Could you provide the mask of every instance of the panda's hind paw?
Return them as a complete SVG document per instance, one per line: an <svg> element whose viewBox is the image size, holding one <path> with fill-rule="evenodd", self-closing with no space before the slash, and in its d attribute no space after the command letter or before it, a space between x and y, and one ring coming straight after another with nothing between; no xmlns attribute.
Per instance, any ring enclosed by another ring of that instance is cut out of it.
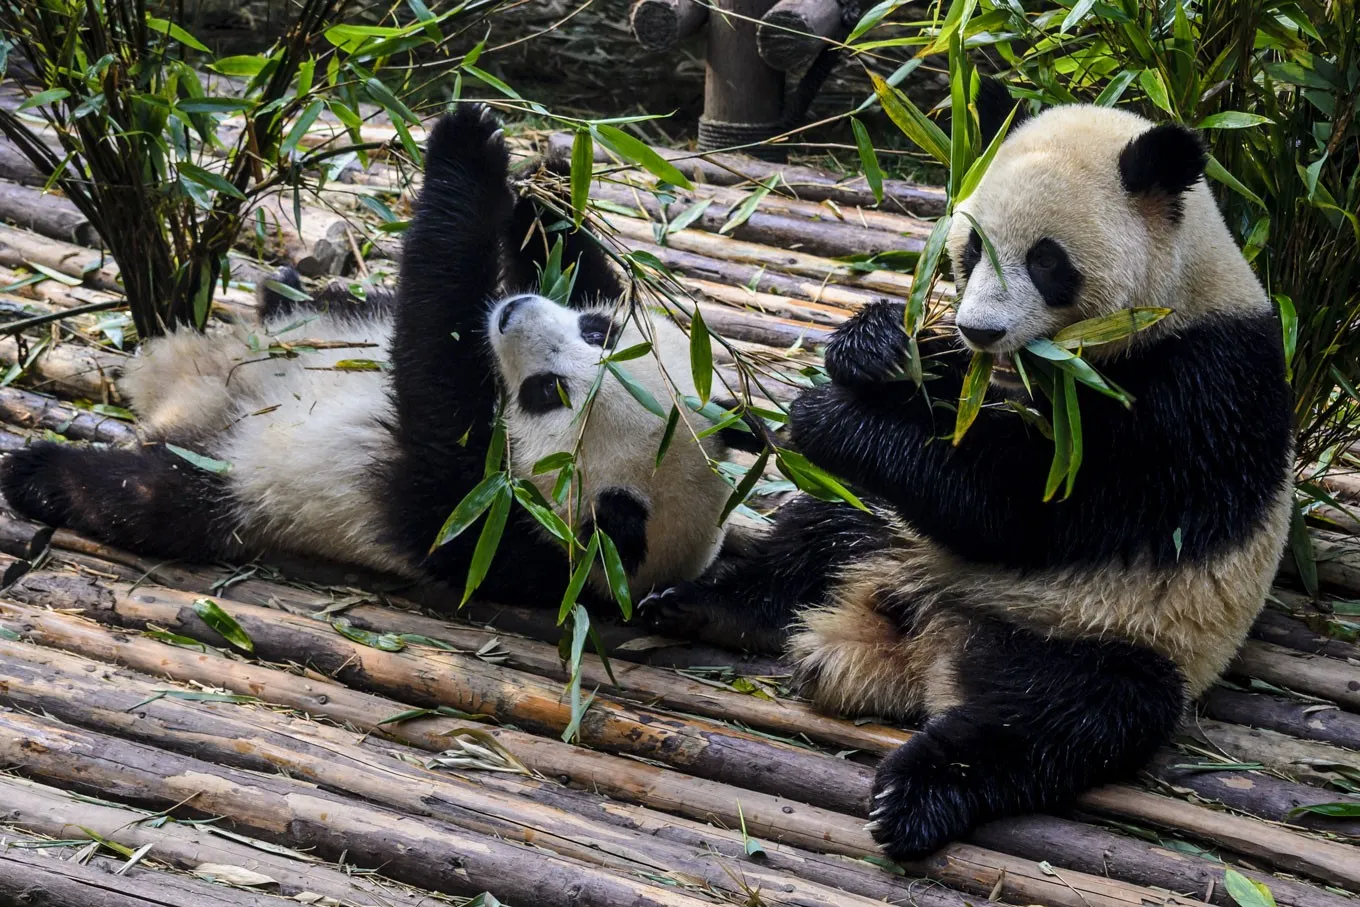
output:
<svg viewBox="0 0 1360 907"><path fill-rule="evenodd" d="M920 860L968 833L976 823L977 810L963 777L969 767L953 763L948 753L927 731L919 733L884 760L877 773L869 813L871 835L889 857L897 861Z"/></svg>

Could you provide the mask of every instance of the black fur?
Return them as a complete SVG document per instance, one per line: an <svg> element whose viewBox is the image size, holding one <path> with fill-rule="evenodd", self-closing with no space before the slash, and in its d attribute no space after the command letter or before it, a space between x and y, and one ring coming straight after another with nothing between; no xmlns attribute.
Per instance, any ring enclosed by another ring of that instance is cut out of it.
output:
<svg viewBox="0 0 1360 907"><path fill-rule="evenodd" d="M607 534L617 549L622 566L629 575L634 575L646 559L648 548L646 533L649 516L648 507L627 489L611 488L604 491L598 496L594 506L594 519L582 532L588 536L592 525Z"/></svg>
<svg viewBox="0 0 1360 907"><path fill-rule="evenodd" d="M1184 709L1183 676L1171 661L1149 650L1120 641L1071 641L1036 635L999 622L985 622L968 639L955 670L963 704L933 716L918 734L879 764L871 810L872 834L893 859L909 860L927 856L982 822L1008 815L1065 808L1085 789L1131 776L1173 735Z"/></svg>
<svg viewBox="0 0 1360 907"><path fill-rule="evenodd" d="M370 287L363 298L356 295L343 283L336 281L309 295L307 300L295 300L262 282L258 289L257 315L262 322L285 316L294 316L300 320L313 312L358 317L388 310L395 304L396 295L391 290L380 287ZM283 266L273 275L272 280L300 291L304 290L299 273L290 266Z"/></svg>
<svg viewBox="0 0 1360 907"><path fill-rule="evenodd" d="M1207 320L1120 359L1101 363L1102 373L1136 398L1131 410L1080 386L1085 459L1069 501L1041 502L1053 445L1009 411L985 407L958 448L937 437L952 428L952 415L936 412L910 381L854 386L843 381L806 392L791 407L793 441L812 462L885 499L920 531L969 561L1029 570L1130 561L1143 555L1160 568L1180 561L1203 562L1251 537L1284 482L1292 428L1278 321L1273 315ZM846 325L856 340L828 345L828 368L834 374L875 374L896 357L902 339L890 330L862 331L877 320L866 311L863 323ZM962 370L956 366L926 388L936 400L957 400ZM833 362L835 354L854 361Z"/></svg>
<svg viewBox="0 0 1360 907"><path fill-rule="evenodd" d="M983 248L980 235L975 228L970 230L967 242L962 256L961 269L955 276L965 279L971 277L973 271L982 258Z"/></svg>
<svg viewBox="0 0 1360 907"><path fill-rule="evenodd" d="M979 123L981 147L985 149L995 137L1010 114L1021 103L1012 98L1004 83L992 78L982 77L979 81L979 86L975 101ZM1011 134L1028 116L1027 112L1022 106L1016 113L1006 134Z"/></svg>
<svg viewBox="0 0 1360 907"><path fill-rule="evenodd" d="M1073 263L1063 246L1054 240L1044 238L1036 242L1027 252L1026 263L1030 278L1048 306L1058 308L1067 307L1075 304L1083 282L1083 276Z"/></svg>
<svg viewBox="0 0 1360 907"><path fill-rule="evenodd" d="M1207 153L1199 136L1191 130L1179 124L1162 124L1155 126L1129 142L1120 154L1119 163L1121 182L1126 191L1134 195L1159 194L1169 199L1172 218L1178 220L1181 213L1180 196L1202 178L1207 161Z"/></svg>
<svg viewBox="0 0 1360 907"><path fill-rule="evenodd" d="M160 444L132 450L109 450L41 441L28 448L8 455L0 466L0 485L8 502L25 515L53 526L70 528L127 549L155 557L209 562L239 554L243 546L232 537L226 485L221 475L201 469Z"/></svg>

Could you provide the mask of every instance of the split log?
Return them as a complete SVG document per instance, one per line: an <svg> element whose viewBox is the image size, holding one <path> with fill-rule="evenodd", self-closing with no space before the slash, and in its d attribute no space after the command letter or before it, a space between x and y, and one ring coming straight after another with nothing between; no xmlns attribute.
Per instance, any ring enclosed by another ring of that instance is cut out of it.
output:
<svg viewBox="0 0 1360 907"><path fill-rule="evenodd" d="M282 772L329 790L357 796L409 815L428 817L476 832L528 844L614 871L689 877L736 895L745 887L761 889L772 902L793 907L866 907L884 897L906 898L913 883L888 876L866 863L854 868L809 854L794 854L783 863L815 863L822 874L833 873L841 891L791 876L767 861L753 862L739 849L740 867L709 857L718 841L705 839L698 848L665 841L621 824L597 820L592 814L604 814L599 797L581 792L563 791L558 805L534 799L517 778L489 786L480 783L474 770L465 775L420 769L371 741L356 741L355 734L250 706L184 702L156 696L164 689L143 678L111 670L92 675L85 659L0 640L3 697L16 707L53 716L74 725L231 766L271 774ZM963 896L941 893L930 900L938 907L963 907ZM652 825L677 821L656 814Z"/></svg>
<svg viewBox="0 0 1360 907"><path fill-rule="evenodd" d="M757 30L757 45L760 55L768 65L782 72L792 72L805 69L824 48L832 46L828 41L840 41L846 33L838 0L781 0L762 17Z"/></svg>
<svg viewBox="0 0 1360 907"><path fill-rule="evenodd" d="M635 38L644 49L656 52L670 51L698 31L707 19L707 7L694 0L637 0L630 9L630 25Z"/></svg>
<svg viewBox="0 0 1360 907"><path fill-rule="evenodd" d="M1248 639L1229 668L1230 675L1258 678L1277 685L1332 701L1353 712L1360 712L1360 665L1352 665L1340 660L1300 652L1265 642Z"/></svg>
<svg viewBox="0 0 1360 907"><path fill-rule="evenodd" d="M0 182L0 218L45 236L93 248L100 245L98 234L75 205L69 199L35 188L14 183Z"/></svg>
<svg viewBox="0 0 1360 907"><path fill-rule="evenodd" d="M405 709L404 704L348 689L311 674L300 676L234 660L209 652L195 652L128 635L111 633L73 615L39 611L0 602L0 615L7 627L36 642L188 682L228 689L368 731L390 735L427 751L446 750L450 734L470 728L488 731L527 766L549 777L563 777L582 787L617 798L736 828L743 820L751 836L820 852L859 857L877 855L877 849L856 819L779 798L718 783L686 778L666 769L504 729L494 729L450 718L434 717L392 724L389 718ZM1145 898L1159 901L1149 890L1072 871L1057 880L1030 862L966 844L954 844L907 869L967 890L1019 903L1042 903L1057 907L1139 907Z"/></svg>
<svg viewBox="0 0 1360 907"><path fill-rule="evenodd" d="M84 864L56 857L49 848L20 849L9 835L0 836L8 845L0 849L0 902L18 905L40 905L44 907L183 907L191 904L195 907L279 907L279 898L190 879L168 873L137 869L123 875L115 875L117 864L109 860L97 860Z"/></svg>
<svg viewBox="0 0 1360 907"><path fill-rule="evenodd" d="M1203 701L1205 713L1210 717L1236 724L1273 730L1296 737L1360 750L1360 717L1336 707L1231 690L1216 686L1209 691Z"/></svg>
<svg viewBox="0 0 1360 907"><path fill-rule="evenodd" d="M112 417L78 409L54 398L11 387L0 388L0 420L31 429L49 429L73 439L117 444L134 443L137 438L135 429L129 424Z"/></svg>
<svg viewBox="0 0 1360 907"><path fill-rule="evenodd" d="M773 164L742 155L710 152L701 153L654 147L655 151L695 181L727 186L755 184L775 174L780 174L780 185L786 187L800 198L815 201L829 200L848 206L876 207L875 199L863 176L841 178L820 169ZM884 203L881 207L916 217L934 218L944 213L948 196L942 189L923 186L900 180L883 180ZM563 147L569 152L573 137L569 134L557 133L550 137L550 149L556 154ZM596 147L596 161L609 163L611 159L607 149Z"/></svg>
<svg viewBox="0 0 1360 907"><path fill-rule="evenodd" d="M388 809L368 806L281 776L264 777L45 720L11 713L0 715L0 758L28 776L110 797L168 808L184 805L195 814L232 817L235 827L291 847L308 848L327 858L376 867L401 881L453 895L472 896L487 890L513 903L566 907L587 903L604 907L697 907L711 902L543 852L435 821L416 819Z"/></svg>
<svg viewBox="0 0 1360 907"><path fill-rule="evenodd" d="M874 254L890 251L920 252L924 246L923 238L861 227L835 220L819 220L762 212L759 207L746 220L727 235L738 240L831 258L856 254ZM637 216L657 221L661 218L662 204L650 191L613 182L597 180L592 186L591 197L637 212ZM689 228L717 234L730 219L736 207L714 199ZM672 214L679 215L678 207Z"/></svg>
<svg viewBox="0 0 1360 907"><path fill-rule="evenodd" d="M1297 739L1275 731L1249 728L1205 718L1199 720L1192 726L1197 736L1229 757L1244 762L1259 762L1270 770L1312 785L1326 787L1348 772L1354 777L1360 777L1360 752L1336 746Z"/></svg>
<svg viewBox="0 0 1360 907"><path fill-rule="evenodd" d="M71 794L6 773L0 776L0 822L55 839L87 838L85 828L105 839L133 849L151 844L153 860L190 872L205 863L240 867L273 878L278 884L271 889L286 898L310 893L331 898L344 904L381 904L393 907L428 907L429 898L412 894L359 873L346 873L315 860L289 857L286 852L258 847L223 837L193 825L168 822L154 828L144 823L150 813L75 798ZM175 907L199 904L198 900L175 901Z"/></svg>

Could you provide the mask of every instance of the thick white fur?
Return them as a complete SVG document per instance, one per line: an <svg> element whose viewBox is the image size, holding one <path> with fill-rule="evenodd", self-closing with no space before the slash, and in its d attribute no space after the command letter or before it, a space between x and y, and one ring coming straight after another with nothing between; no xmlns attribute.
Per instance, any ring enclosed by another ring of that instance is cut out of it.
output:
<svg viewBox="0 0 1360 907"><path fill-rule="evenodd" d="M1265 601L1288 532L1292 476L1287 476L1259 531L1248 543L1211 563L1159 571L1143 563L1025 574L962 562L888 513L898 543L886 552L845 568L827 605L804 613L789 648L818 703L835 711L895 716L939 711L958 703L953 664L971 630L968 608L1057 636L1120 639L1145 645L1175 661L1186 677L1189 696L1200 695L1223 672ZM1270 310L1266 294L1238 250L1203 180L1186 193L1179 226L1155 207L1166 201L1133 199L1121 186L1117 157L1128 141L1153 125L1132 113L1088 105L1048 109L1007 138L975 192L959 206L948 240L952 259L961 262L971 225L964 212L977 219L994 245L1006 277L1004 290L985 254L961 289L956 323L1008 331L999 352L1007 352L1076 321L1136 305L1170 307L1175 313L1127 343L1145 342L1217 314L1247 316ZM1046 307L1026 272L1025 255L1032 244L1045 236L1062 242L1085 280L1078 304L1065 311ZM911 601L917 630L908 637L877 609L887 594ZM1091 358L1118 354L1121 343L1090 349Z"/></svg>
<svg viewBox="0 0 1360 907"><path fill-rule="evenodd" d="M242 326L206 335L186 329L149 342L125 370L120 384L151 438L192 443L233 466L228 476L240 541L253 546L290 551L407 574L414 572L408 560L381 540L376 466L395 455L394 441L383 424L394 417L385 373L333 369L341 359L387 360L392 327L390 317L299 315L274 320L254 334ZM717 445L693 439L707 425L682 406L692 430L681 424L659 469L654 464L665 421L646 411L612 375L606 375L581 438L577 486L559 514L568 519L568 506L582 502L585 516L598 493L608 487L626 487L649 506L648 557L633 579L634 591L643 594L657 581L697 577L715 557L724 535L717 521L730 490L706 459ZM507 387L514 389L525 376L548 369L564 376L571 397L582 401L600 369L603 351L582 341L576 312L537 297L515 318L515 332L492 343ZM518 410L511 392L506 416L512 469L550 495L552 476L532 476L532 465L547 454L572 450L583 430L576 409L534 416ZM657 317L647 324L656 353L622 364L629 374L667 407L673 395L662 368L683 394L695 395L690 372L688 338L671 322ZM266 351L273 341L302 345L308 340L377 345L300 353L296 358L270 357ZM642 331L630 320L617 349L643 342ZM600 592L608 589L602 574L590 578Z"/></svg>
<svg viewBox="0 0 1360 907"><path fill-rule="evenodd" d="M521 302L504 334L498 328L500 306L489 313L488 330L508 394L505 416L513 470L550 497L556 474L532 476L532 465L550 454L573 450L580 436L576 465L579 484L556 510L567 522L578 505L587 516L592 501L608 487L627 489L646 505L650 515L647 526L648 556L632 580L633 592L647 592L658 582L699 575L714 559L725 535L718 521L731 488L716 476L710 458L718 455L716 441L697 441L694 435L709 426L679 399L697 396L691 375L689 338L669 320L640 311L629 317L612 305L571 311L540 296ZM634 382L646 389L665 410L678 403L682 420L659 467L655 463L666 421L644 408L608 370L587 414L583 406L599 374L604 350L583 341L578 324L581 315L594 311L623 326L612 349L620 351L650 340L653 353L617 364ZM571 406L543 414L524 413L517 405L515 391L526 377L545 372L561 375ZM604 576L597 572L591 580L603 590ZM582 433L583 416L589 429Z"/></svg>

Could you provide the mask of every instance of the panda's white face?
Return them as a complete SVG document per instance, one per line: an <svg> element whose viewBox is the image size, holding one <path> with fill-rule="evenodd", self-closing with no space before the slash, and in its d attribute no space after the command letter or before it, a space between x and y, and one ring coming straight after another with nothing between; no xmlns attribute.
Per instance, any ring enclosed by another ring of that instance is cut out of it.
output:
<svg viewBox="0 0 1360 907"><path fill-rule="evenodd" d="M1032 340L1048 336L1077 321L1135 306L1159 306L1166 299L1179 299L1187 238L1205 204L1214 205L1202 182L1180 195L1129 192L1125 186L1121 155L1131 140L1153 127L1149 121L1125 111L1086 106L1050 108L1008 135L977 189L957 207L948 241L959 291L955 325L968 348L996 353L1001 370L994 374L998 383L1009 383L1009 356ZM995 264L984 245L978 227L993 246Z"/></svg>
<svg viewBox="0 0 1360 907"><path fill-rule="evenodd" d="M611 371L601 376L602 360L608 353L650 341L653 351L616 365L668 411L674 396L696 396L691 374L688 337L676 326L662 317L648 319L647 335L625 311L610 304L573 310L539 295L513 295L495 305L488 314L487 331L507 400L504 412L513 471L550 496L556 473L534 476L532 466L551 454L575 451L577 492L557 508L565 520L584 513L605 493L628 495L647 513L648 555L643 567L633 577L634 585L645 592L653 576L695 576L709 563L723 535L717 521L730 490L713 469L708 458L721 454L717 440L695 441L693 434L709 425L682 407L691 430L680 424L659 467L656 459L667 421L646 409ZM597 380L600 384L587 414L584 407Z"/></svg>

